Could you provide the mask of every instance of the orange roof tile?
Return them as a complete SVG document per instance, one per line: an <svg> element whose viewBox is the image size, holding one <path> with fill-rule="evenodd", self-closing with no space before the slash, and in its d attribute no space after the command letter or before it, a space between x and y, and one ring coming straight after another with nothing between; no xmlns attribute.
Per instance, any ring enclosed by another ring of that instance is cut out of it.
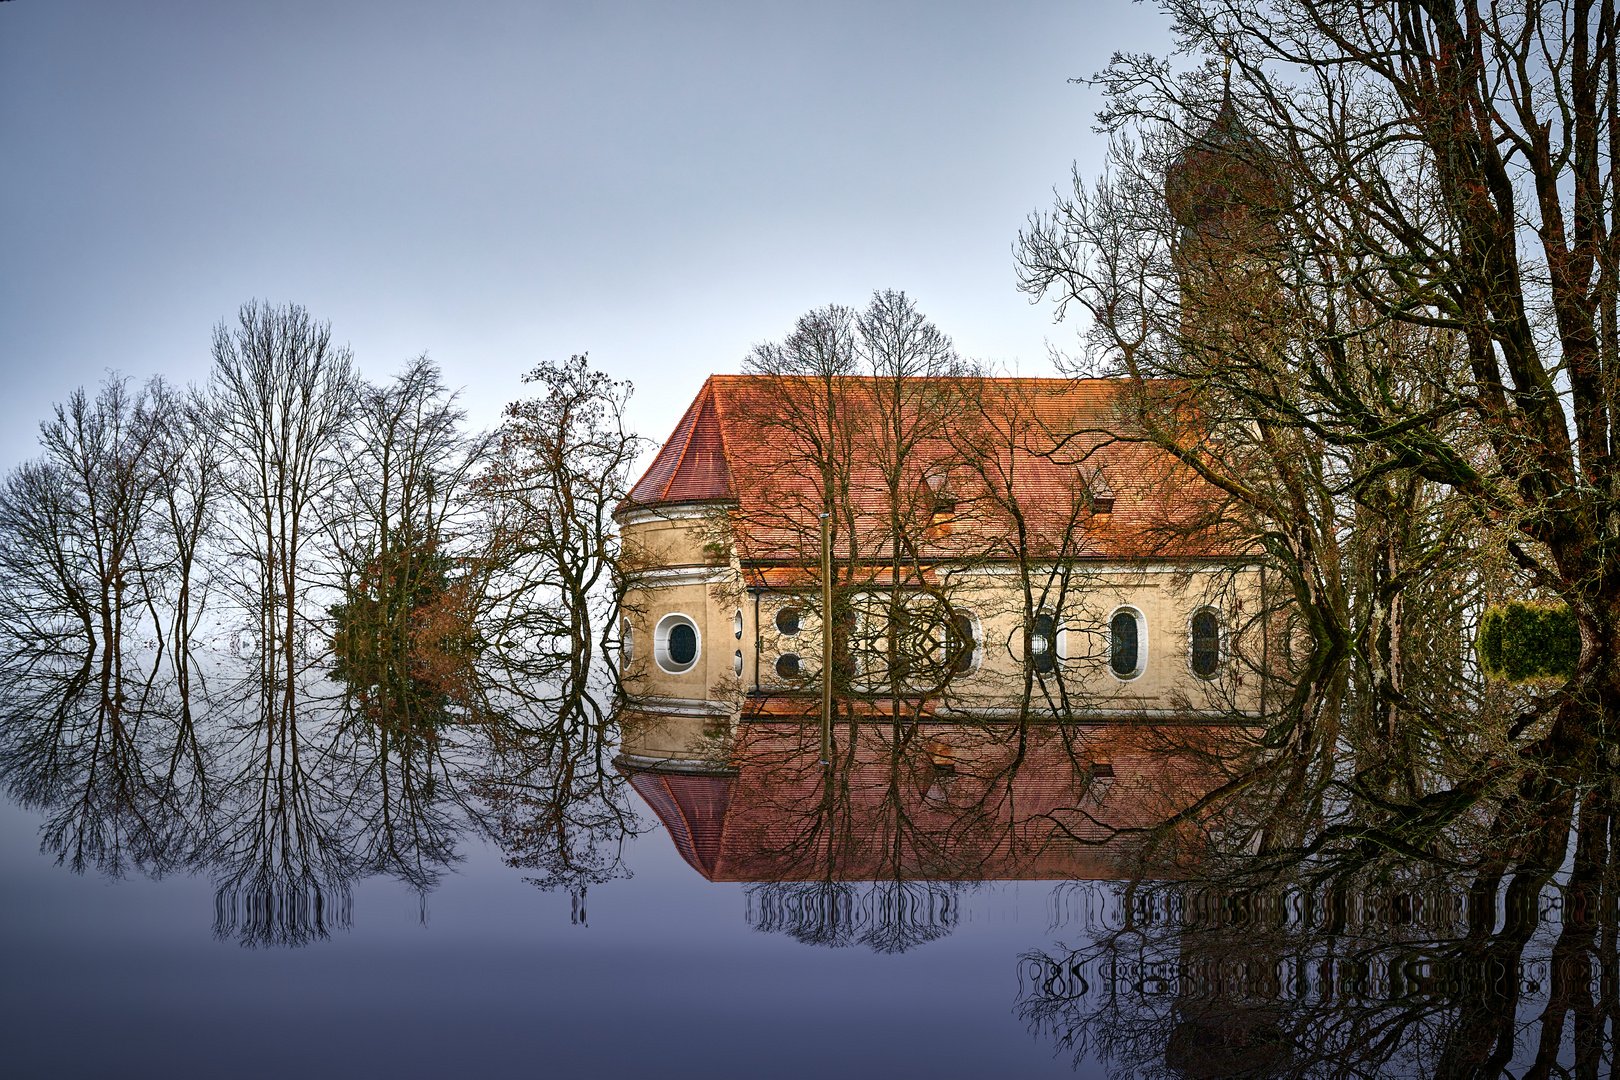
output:
<svg viewBox="0 0 1620 1080"><path fill-rule="evenodd" d="M710 376L670 438L660 450L653 463L633 488L624 506L645 506L726 500L734 498L726 456L726 444L714 393L715 377Z"/></svg>
<svg viewBox="0 0 1620 1080"><path fill-rule="evenodd" d="M723 835L731 788L731 778L698 774L637 772L630 775L631 784L655 811L668 830L678 850L689 864L700 873L712 879Z"/></svg>

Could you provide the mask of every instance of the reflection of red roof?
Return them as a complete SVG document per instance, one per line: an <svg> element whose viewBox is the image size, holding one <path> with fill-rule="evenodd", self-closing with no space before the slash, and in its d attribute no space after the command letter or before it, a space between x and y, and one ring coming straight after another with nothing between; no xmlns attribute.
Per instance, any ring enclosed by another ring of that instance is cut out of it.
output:
<svg viewBox="0 0 1620 1080"><path fill-rule="evenodd" d="M734 759L736 777L633 771L630 781L664 823L681 854L704 877L712 881L913 880L1108 880L1126 877L1141 867L1143 829L1157 825L1211 790L1216 781L1193 761L1212 739L1229 738L1229 729L1191 727L1169 738L1129 725L1016 726L921 722L897 747L892 724L858 724L853 763L843 750L832 799L823 788L818 725L764 721L742 726ZM1196 827L1187 826L1148 856L1156 874L1173 874L1176 861L1196 854Z"/></svg>
<svg viewBox="0 0 1620 1080"><path fill-rule="evenodd" d="M730 797L731 777L681 773L633 772L629 781L664 823L682 856L701 874L712 879L718 859Z"/></svg>
<svg viewBox="0 0 1620 1080"><path fill-rule="evenodd" d="M1059 552L1102 558L1127 558L1158 554L1219 557L1228 551L1210 536L1172 538L1195 505L1218 494L1162 452L1128 436L1124 408L1134 390L1126 380L1018 379L918 380L901 412L920 435L905 456L901 497L925 542L924 558L1011 557L998 549L1014 530L1008 507L1015 503L1024 517L1034 556ZM710 375L669 439L619 510L721 501L736 504L739 554L745 565L801 562L816 556L822 495L810 398L829 396L821 384L805 379ZM849 464L847 496L856 513L856 530L867 559L885 550L890 488L883 468L882 379L842 378L830 396L843 425L837 458ZM1112 514L1092 514L1091 497L1112 497ZM944 501L950 508L943 526L931 515Z"/></svg>

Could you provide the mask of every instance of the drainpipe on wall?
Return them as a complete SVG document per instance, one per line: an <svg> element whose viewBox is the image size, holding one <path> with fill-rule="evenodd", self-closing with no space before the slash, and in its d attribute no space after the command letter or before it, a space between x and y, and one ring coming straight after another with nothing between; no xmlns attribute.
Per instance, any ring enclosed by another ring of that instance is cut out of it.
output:
<svg viewBox="0 0 1620 1080"><path fill-rule="evenodd" d="M820 513L822 558L822 671L821 762L822 766L830 769L832 756L831 743L833 666L833 629L830 518L828 513Z"/></svg>
<svg viewBox="0 0 1620 1080"><path fill-rule="evenodd" d="M1269 633L1266 588L1266 568L1263 562L1260 568L1260 615L1262 636L1261 717L1263 722L1267 720L1267 685L1269 681Z"/></svg>

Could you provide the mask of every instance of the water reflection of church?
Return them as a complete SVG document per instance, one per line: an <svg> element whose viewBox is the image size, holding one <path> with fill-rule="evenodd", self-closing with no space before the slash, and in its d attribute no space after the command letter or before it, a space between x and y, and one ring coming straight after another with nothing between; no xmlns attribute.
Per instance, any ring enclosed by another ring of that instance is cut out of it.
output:
<svg viewBox="0 0 1620 1080"><path fill-rule="evenodd" d="M675 846L693 869L711 881L772 882L920 880L954 881L1116 879L1137 873L1147 856L1156 875L1172 874L1189 849L1193 829L1164 826L1210 787L1223 728L1179 727L1172 738L1163 728L1125 724L979 723L908 717L901 725L882 715L849 715L836 726L836 759L830 773L820 763L819 724L791 703L771 700L748 712L731 738L718 739L712 718L695 714L636 712L626 715L619 766L666 827ZM713 757L677 757L662 748L682 743L722 751Z"/></svg>
<svg viewBox="0 0 1620 1080"><path fill-rule="evenodd" d="M626 702L619 764L692 868L709 880L769 883L779 909L800 905L796 934L813 939L850 883L1177 879L1197 860L1210 823L1200 808L1254 744L1239 736L1266 714L1267 595L1264 565L1221 525L1222 492L1140 435L1144 412L1215 448L1243 435L1177 387L1103 379L879 378L827 374L711 376L618 512L626 569L620 669ZM1169 199L1193 236L1227 232L1228 189L1248 175L1233 168L1225 117L1178 169ZM819 699L830 684L835 701L831 751L823 751ZM932 910L933 894L895 901Z"/></svg>

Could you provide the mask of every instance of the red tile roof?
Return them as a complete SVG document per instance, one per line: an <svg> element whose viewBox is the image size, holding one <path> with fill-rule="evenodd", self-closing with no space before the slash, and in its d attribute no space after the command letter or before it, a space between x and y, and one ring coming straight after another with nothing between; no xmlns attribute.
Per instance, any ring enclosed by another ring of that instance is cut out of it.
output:
<svg viewBox="0 0 1620 1080"><path fill-rule="evenodd" d="M683 858L701 874L712 878L722 839L730 795L730 779L698 774L638 772L630 776L632 785L664 823Z"/></svg>
<svg viewBox="0 0 1620 1080"><path fill-rule="evenodd" d="M715 388L716 378L711 375L647 471L634 487L626 501L626 508L632 505L650 506L734 499L727 457L725 434Z"/></svg>
<svg viewBox="0 0 1620 1080"><path fill-rule="evenodd" d="M979 380L915 380L914 395L899 410L911 439L899 477L903 513L931 559L1013 558L1014 507L1022 514L1031 554L1039 557L1060 552L1100 558L1225 556L1230 548L1208 532L1188 532L1191 513L1219 494L1162 451L1129 437L1125 409L1133 386L1123 380L987 379ZM746 565L816 561L822 489L814 411L804 405L825 395L822 385L809 379L710 375L667 443L619 510L699 503L734 504L740 555ZM879 559L889 546L890 478L880 463L893 440L885 434L880 394L887 381L852 376L837 383L834 405L844 419L843 448L834 456L849 464L844 480L864 560ZM1113 495L1112 513L1092 513L1091 496ZM943 515L930 515L948 499Z"/></svg>

